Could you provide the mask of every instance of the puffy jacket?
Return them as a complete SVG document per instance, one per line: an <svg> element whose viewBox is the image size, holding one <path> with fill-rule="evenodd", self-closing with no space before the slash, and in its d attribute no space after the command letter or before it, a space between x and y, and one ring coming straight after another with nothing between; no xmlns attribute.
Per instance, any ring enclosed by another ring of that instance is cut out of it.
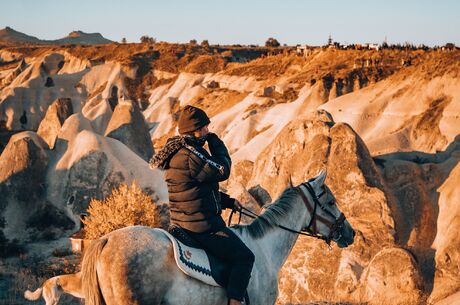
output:
<svg viewBox="0 0 460 305"><path fill-rule="evenodd" d="M230 176L231 161L228 151L223 142L214 133L209 133L206 140L211 154L203 147L204 142L200 143L199 139L189 136L180 136L169 139L161 151L153 157L150 163L152 167L158 167L165 170L165 178L168 186L169 196L169 205L171 216L171 222L193 232L199 233L216 231L226 226L220 214L223 208L231 208L234 204L234 200L224 193L220 192L218 182L226 180Z"/></svg>

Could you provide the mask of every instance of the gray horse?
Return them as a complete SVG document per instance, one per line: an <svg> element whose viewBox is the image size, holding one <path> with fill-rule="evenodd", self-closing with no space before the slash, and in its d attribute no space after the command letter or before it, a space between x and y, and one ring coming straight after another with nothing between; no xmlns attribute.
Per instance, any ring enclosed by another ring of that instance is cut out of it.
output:
<svg viewBox="0 0 460 305"><path fill-rule="evenodd" d="M149 305L155 304L174 305L223 305L228 304L224 288L208 285L186 275L176 266L171 243L162 231L146 227L135 226L121 229L110 233L91 244L84 257L82 264L82 282L86 305L126 305L130 304ZM292 249L299 235L296 231L307 230L308 234L328 241L334 241L341 249L353 243L355 232L336 205L334 196L325 184L326 173L324 172L311 180L296 187L288 187L274 203L264 207L261 215L248 225L233 226L232 230L240 237L253 252L256 258L248 290L252 305L261 305L274 304L278 294L278 274Z"/></svg>

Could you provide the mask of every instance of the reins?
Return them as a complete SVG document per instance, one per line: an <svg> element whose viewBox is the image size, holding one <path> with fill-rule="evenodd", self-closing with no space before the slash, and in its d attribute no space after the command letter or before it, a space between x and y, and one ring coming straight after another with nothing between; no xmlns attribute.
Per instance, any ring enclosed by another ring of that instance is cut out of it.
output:
<svg viewBox="0 0 460 305"><path fill-rule="evenodd" d="M318 199L324 194L322 192L318 197L309 183L304 183L300 185L304 185L312 197L314 202L313 209L312 209L308 199L302 191L299 186L294 189L300 194L301 198L307 209L311 214L310 220L306 228L299 231L286 227L282 225L277 225L282 229L293 233L311 237L325 241L330 248L330 243L333 238L333 234L342 228L344 222L346 218L342 212L336 220L334 215L329 211L322 206ZM311 230L312 225L315 226L314 223L315 218L322 218L323 221L326 221L326 219L316 214L317 206L321 208L335 219L335 223L332 223L330 232L328 236L326 236L316 233ZM239 212L238 224L240 224L242 215L244 215L253 219L257 218L260 215L244 207L241 207L241 210L232 209L228 221L228 227L231 223L234 212Z"/></svg>

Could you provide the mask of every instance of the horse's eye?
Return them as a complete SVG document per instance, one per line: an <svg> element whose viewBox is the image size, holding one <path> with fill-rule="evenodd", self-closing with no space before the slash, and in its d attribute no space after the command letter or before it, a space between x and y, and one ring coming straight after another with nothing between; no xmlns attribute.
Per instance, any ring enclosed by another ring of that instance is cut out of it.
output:
<svg viewBox="0 0 460 305"><path fill-rule="evenodd" d="M331 206L336 205L336 204L335 200L331 200L330 202L329 200L329 205Z"/></svg>

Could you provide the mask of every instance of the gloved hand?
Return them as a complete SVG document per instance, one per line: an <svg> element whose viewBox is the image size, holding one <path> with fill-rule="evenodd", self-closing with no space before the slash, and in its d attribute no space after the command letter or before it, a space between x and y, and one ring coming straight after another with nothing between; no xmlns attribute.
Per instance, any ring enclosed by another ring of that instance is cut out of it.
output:
<svg viewBox="0 0 460 305"><path fill-rule="evenodd" d="M243 207L240 202L236 199L235 198L234 203L233 210L240 211L241 211Z"/></svg>

